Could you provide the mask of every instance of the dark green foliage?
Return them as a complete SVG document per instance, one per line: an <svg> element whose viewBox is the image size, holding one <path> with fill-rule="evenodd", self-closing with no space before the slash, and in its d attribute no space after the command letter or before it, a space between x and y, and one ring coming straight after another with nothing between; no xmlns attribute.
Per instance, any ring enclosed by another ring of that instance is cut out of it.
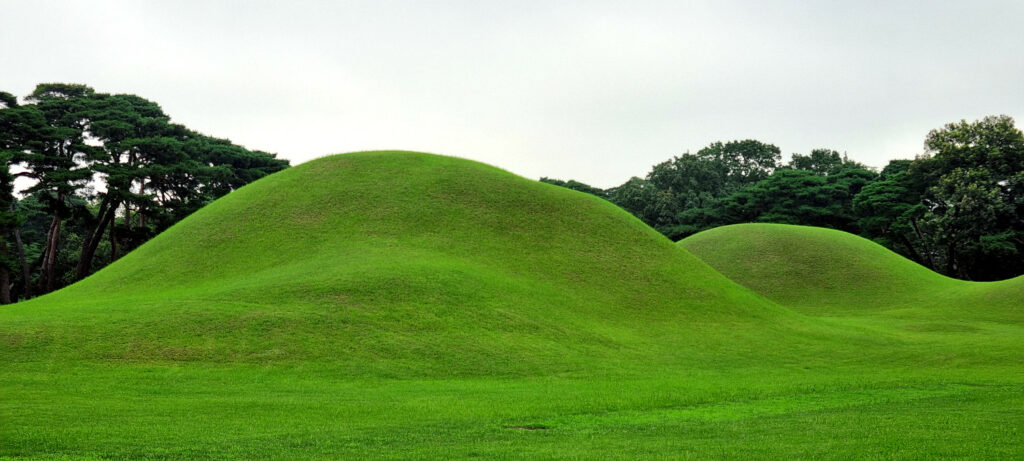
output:
<svg viewBox="0 0 1024 461"><path fill-rule="evenodd" d="M795 224L805 221L824 223L833 212L829 209L832 205L832 197L826 191L827 179L808 171L796 170L794 171L781 171L762 181L723 200L721 206L725 211L726 220L733 222L771 222Z"/></svg>
<svg viewBox="0 0 1024 461"><path fill-rule="evenodd" d="M841 155L838 151L830 149L821 148L817 149L813 149L809 155L803 155L798 153L794 153L791 160L785 168L810 171L820 175L826 175L835 174L845 170L854 169L868 169L865 166L849 159L845 154Z"/></svg>
<svg viewBox="0 0 1024 461"><path fill-rule="evenodd" d="M876 174L868 170L856 168L837 171L827 177L807 170L781 170L769 177L724 199L718 205L719 225L747 222L764 222L811 225L855 232L857 227L852 203L854 198L864 186L872 181Z"/></svg>
<svg viewBox="0 0 1024 461"><path fill-rule="evenodd" d="M877 174L854 163L840 159L836 164L816 170L794 169L786 168L777 170L760 181L737 190L724 197L711 197L707 200L686 207L676 214L676 224L665 232L670 238L677 239L717 226L746 222L767 222L821 226L857 232L857 225L852 203L854 198L862 188L876 178ZM713 184L710 190L716 190Z"/></svg>
<svg viewBox="0 0 1024 461"><path fill-rule="evenodd" d="M776 146L753 140L717 142L702 149L695 154L686 153L654 166L645 179L635 178L610 191L609 198L615 203L637 216L645 222L673 239L680 238L698 230L696 222L714 222L708 215L720 199L771 175L779 167L780 151Z"/></svg>
<svg viewBox="0 0 1024 461"><path fill-rule="evenodd" d="M557 179L542 177L539 181L546 183L551 184L594 195L605 199L609 199L609 193L604 190L578 181L572 180L565 181Z"/></svg>
<svg viewBox="0 0 1024 461"><path fill-rule="evenodd" d="M865 188L855 202L863 234L927 266L950 276L978 280L995 280L1008 278L1024 273L1024 185L1024 136L1015 126L1012 118L1005 116L991 116L978 121L952 123L930 133L925 144L931 154L913 160L893 161L883 170L880 181Z"/></svg>
<svg viewBox="0 0 1024 461"><path fill-rule="evenodd" d="M652 219L647 223L664 233L678 222L678 214L687 209L704 207L731 190L740 187L742 178L730 175L730 167L726 160L715 156L714 152L720 153L721 149L712 152L705 148L700 152L711 153L705 156L685 154L654 166L646 179L655 188L654 201L655 212L649 214Z"/></svg>
<svg viewBox="0 0 1024 461"><path fill-rule="evenodd" d="M781 151L778 147L755 140L732 141L726 143L716 142L706 147L697 152L697 157L710 163L716 167L724 169L724 175L727 187L742 187L766 178L776 169L780 166Z"/></svg>
<svg viewBox="0 0 1024 461"><path fill-rule="evenodd" d="M884 169L881 179L865 186L861 192L854 198L853 204L861 234L898 252L923 265L934 267L930 251L921 251L925 241L921 229L921 222L927 208L921 203L921 192L912 182L909 175L904 171L888 175Z"/></svg>
<svg viewBox="0 0 1024 461"><path fill-rule="evenodd" d="M656 187L646 180L637 177L633 177L625 183L620 186L609 190L609 195L612 202L618 205L643 221L649 224L656 221L659 214L655 198L657 194Z"/></svg>
<svg viewBox="0 0 1024 461"><path fill-rule="evenodd" d="M675 241L712 227L747 222L763 222L819 226L859 233L921 264L947 275L974 280L1004 279L1024 273L1024 136L1008 116L993 116L977 121L952 123L927 135L926 146L930 154L911 160L893 160L878 173L832 149L813 149L808 155L794 154L788 164L780 165L778 147L752 140L713 143L694 154L686 153L654 166L646 178L633 178L618 187L603 191L578 183L550 182L605 197Z"/></svg>
<svg viewBox="0 0 1024 461"><path fill-rule="evenodd" d="M14 209L15 201L13 193L13 184L14 178L8 168L0 172L0 235L9 235L18 225L18 220ZM6 239L0 239L0 303L8 303L12 302L11 289L11 274L17 273L17 261L13 256ZM0 161L10 164L11 152L0 151Z"/></svg>
<svg viewBox="0 0 1024 461"><path fill-rule="evenodd" d="M958 277L985 280L1004 278L1024 272L1024 133L1015 127L1013 119L1004 115L987 117L973 122L961 121L930 132L925 143L932 157L919 159L913 171L924 178L929 187L924 193L923 201L928 209L926 216L932 231L932 242L941 258L944 272Z"/></svg>
<svg viewBox="0 0 1024 461"><path fill-rule="evenodd" d="M8 173L14 170L34 183L21 193L32 200L32 206L17 207L24 225L12 239L11 232L4 232L4 242L20 239L19 248L24 269L20 277L20 296L48 292L89 275L97 265L101 267L213 200L249 182L286 167L289 163L265 152L250 151L227 140L202 135L172 122L157 104L137 96L96 93L91 87L72 84L41 84L26 99L30 104L19 105L17 99L6 93L0 94L0 154L5 155ZM49 221L41 232L29 223L38 223L44 214ZM109 254L96 257L101 248ZM32 252L41 247L38 259ZM93 187L97 179L103 186Z"/></svg>
<svg viewBox="0 0 1024 461"><path fill-rule="evenodd" d="M654 166L645 178L635 177L615 188L603 190L575 181L563 181L545 178L541 181L592 194L609 200L630 212L649 225L672 238L680 238L702 229L709 223L719 221L710 215L720 199L770 176L780 166L781 150L776 146L749 139L726 142L716 142L700 150L696 154L686 153Z"/></svg>
<svg viewBox="0 0 1024 461"><path fill-rule="evenodd" d="M1002 268L997 267L1000 261L1006 261L1015 269L1021 267L1019 255L1024 244L1024 229L1005 218L1016 216L1014 206L1003 193L1003 189L993 173L985 167L974 169L957 168L942 176L936 185L929 189L929 197L934 200L926 216L934 232L935 243L946 250L945 271L960 277L986 279L1001 278Z"/></svg>

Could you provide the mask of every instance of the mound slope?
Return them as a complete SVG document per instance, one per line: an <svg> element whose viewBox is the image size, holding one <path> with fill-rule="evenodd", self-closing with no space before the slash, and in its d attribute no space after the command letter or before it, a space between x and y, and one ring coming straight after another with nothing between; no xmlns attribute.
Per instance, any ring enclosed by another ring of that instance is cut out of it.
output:
<svg viewBox="0 0 1024 461"><path fill-rule="evenodd" d="M0 330L15 346L0 354L16 361L44 356L94 359L251 361L320 359L373 368L385 362L421 369L472 373L480 369L516 370L533 366L563 368L583 358L610 364L640 356L683 357L733 339L691 333L709 325L757 325L754 335L769 335L786 310L737 285L612 204L588 195L524 179L487 165L456 158L404 152L371 152L332 156L302 164L245 186L203 209L90 278L57 293L0 310ZM727 347L743 350L742 341Z"/></svg>
<svg viewBox="0 0 1024 461"><path fill-rule="evenodd" d="M683 239L679 244L731 279L785 306L800 308L803 312L830 314L873 309L941 309L950 315L995 314L1019 318L1024 302L1024 277L1000 282L967 282L940 275L871 241L849 233L823 228L777 224L752 223L719 227Z"/></svg>

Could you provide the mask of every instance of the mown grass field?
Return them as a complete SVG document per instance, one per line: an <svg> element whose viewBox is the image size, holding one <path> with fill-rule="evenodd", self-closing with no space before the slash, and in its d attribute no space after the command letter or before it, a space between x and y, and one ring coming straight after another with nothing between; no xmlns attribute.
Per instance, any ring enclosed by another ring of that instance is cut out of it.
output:
<svg viewBox="0 0 1024 461"><path fill-rule="evenodd" d="M99 273L60 292L0 310L0 457L46 459L303 458L774 458L785 457L850 459L1021 458L1024 451L1024 279L982 285L945 279L857 237L838 232L788 226L746 225L712 230L675 244L608 202L460 159L399 151L329 156L262 179L210 205Z"/></svg>

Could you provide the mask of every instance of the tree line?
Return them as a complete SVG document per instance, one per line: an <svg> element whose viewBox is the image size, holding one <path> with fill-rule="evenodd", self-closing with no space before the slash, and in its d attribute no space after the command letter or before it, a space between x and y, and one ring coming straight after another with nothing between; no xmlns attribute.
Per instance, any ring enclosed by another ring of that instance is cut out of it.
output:
<svg viewBox="0 0 1024 461"><path fill-rule="evenodd" d="M925 152L913 159L891 161L878 172L830 149L816 149L807 154L793 154L789 163L783 163L779 147L755 140L716 142L694 153L686 153L655 165L644 178L634 177L617 187L602 190L580 182L544 178L540 180L602 197L622 207L673 240L721 225L750 222L784 223L828 227L862 235L940 273L967 280L999 280L1024 274L1024 136L1011 117L1003 115L950 123L926 135Z"/></svg>
<svg viewBox="0 0 1024 461"><path fill-rule="evenodd" d="M993 280L1024 274L1024 136L1009 116L992 116L972 122L953 122L927 134L924 153L913 159L892 161L878 172L831 149L816 149L807 154L795 154L784 164L779 147L755 140L721 141L655 165L644 178L634 177L619 186L604 190L577 181L541 180L602 197L622 207L673 240L722 225L746 222L771 222L829 227L865 236L937 272L964 279ZM199 133L171 121L158 104L135 95L100 93L83 84L43 83L22 99L0 90L0 157L8 166L0 172L0 304L25 299L53 291L88 276L206 204L251 181L288 167L288 161ZM28 185L17 191L17 182Z"/></svg>
<svg viewBox="0 0 1024 461"><path fill-rule="evenodd" d="M83 278L111 262L204 205L253 180L288 167L288 161L266 152L249 150L232 142L198 133L170 120L158 104L135 95L100 93L85 85L49 83L40 85L22 100L6 92L0 92L0 157L8 166L0 172L0 303L7 303L51 292ZM16 191L17 181L28 185Z"/></svg>

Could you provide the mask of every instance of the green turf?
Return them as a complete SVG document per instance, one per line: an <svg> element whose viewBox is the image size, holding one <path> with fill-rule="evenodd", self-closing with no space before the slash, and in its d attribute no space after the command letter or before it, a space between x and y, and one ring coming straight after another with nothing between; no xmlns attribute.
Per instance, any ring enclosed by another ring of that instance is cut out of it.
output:
<svg viewBox="0 0 1024 461"><path fill-rule="evenodd" d="M910 301L881 315L852 301L829 304L824 316L739 280L738 284L613 205L592 196L520 178L489 166L454 158L398 151L336 155L291 168L229 194L85 281L36 300L0 309L0 457L53 459L126 458L599 458L935 458L1010 458L1022 456L1024 331L1018 316L1024 297L1019 290L966 287L928 274L913 276L913 283L990 302L983 315L959 316L941 297L896 293Z"/></svg>

